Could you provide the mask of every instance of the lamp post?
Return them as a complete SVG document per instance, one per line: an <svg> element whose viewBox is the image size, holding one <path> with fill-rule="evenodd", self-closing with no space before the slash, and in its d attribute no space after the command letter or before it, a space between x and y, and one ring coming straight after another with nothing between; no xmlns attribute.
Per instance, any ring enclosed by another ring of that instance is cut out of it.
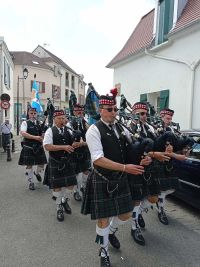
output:
<svg viewBox="0 0 200 267"><path fill-rule="evenodd" d="M25 68L23 70L23 76L21 79L18 75L17 86L17 115L16 113L17 117L17 122L16 120L17 124L17 135L19 135L19 81L22 80L26 79L28 76L28 70L29 69Z"/></svg>

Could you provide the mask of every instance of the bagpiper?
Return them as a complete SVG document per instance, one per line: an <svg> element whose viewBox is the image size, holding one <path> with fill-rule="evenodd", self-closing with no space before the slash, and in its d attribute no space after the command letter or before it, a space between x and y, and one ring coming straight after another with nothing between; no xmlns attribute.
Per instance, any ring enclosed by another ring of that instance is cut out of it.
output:
<svg viewBox="0 0 200 267"><path fill-rule="evenodd" d="M90 150L93 167L92 173L89 175L86 186L86 190L82 204L82 214L90 214L92 220L97 220L96 229L96 241L100 246L100 267L107 267L111 266L110 261L108 247L109 242L114 248L119 249L121 244L115 234L118 228L118 226L123 224L130 218L132 209L132 201L126 173L139 174L143 174L143 167L141 166L130 164L126 164L126 140L125 140L118 124L115 120L117 113L116 101L113 94L113 97L109 96L101 96L99 102L99 108L101 119L93 125L91 125L86 134L86 141ZM123 129L128 136L129 134L127 130Z"/></svg>
<svg viewBox="0 0 200 267"><path fill-rule="evenodd" d="M55 110L53 115L54 121L54 125L45 132L43 144L45 150L49 151L48 173L49 181L49 185L52 190L53 198L56 202L57 218L58 221L64 221L64 211L68 214L72 214L72 210L68 203L69 200L68 193L71 192L76 184L75 165L74 156L74 149L78 146L75 144L73 144L73 140L72 135L70 131L66 125L66 118L65 114L63 110Z"/></svg>
<svg viewBox="0 0 200 267"><path fill-rule="evenodd" d="M74 153L76 164L76 169L75 169L77 181L77 186L74 191L74 196L75 200L80 201L81 201L82 197L82 194L84 190L86 185L86 181L91 167L91 161L90 154L86 141L86 132L89 127L88 123L87 122L84 117L84 106L80 104L76 103L73 107L73 116L71 116L68 124L67 125L72 129L72 133L74 141L75 142L79 144L79 147L75 149Z"/></svg>
<svg viewBox="0 0 200 267"><path fill-rule="evenodd" d="M48 163L47 162L45 153L42 145L43 139L43 135L42 137L43 132L42 128L38 120L37 119L37 112L35 108L29 107L28 114L28 120L22 122L20 132L23 138L22 145L22 151L21 151L19 160L18 164L21 165L25 165L26 167L26 172L25 174L27 178L29 185L29 189L31 190L35 190L35 186L33 178L34 174L39 182L43 181L42 180L40 173L44 168L44 164ZM34 172L33 167L33 166L37 166L36 170Z"/></svg>

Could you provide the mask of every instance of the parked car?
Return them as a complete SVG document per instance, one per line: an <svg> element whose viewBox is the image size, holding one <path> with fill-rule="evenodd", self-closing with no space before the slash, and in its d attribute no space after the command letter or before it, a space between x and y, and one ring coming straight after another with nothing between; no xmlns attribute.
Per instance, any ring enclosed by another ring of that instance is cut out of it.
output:
<svg viewBox="0 0 200 267"><path fill-rule="evenodd" d="M190 153L185 161L175 161L174 164L174 174L178 177L179 177L180 184L180 188L174 192L174 196L186 202L196 208L200 209L200 130L198 131L183 131L182 133L187 136L194 137L192 138L196 141L195 142Z"/></svg>

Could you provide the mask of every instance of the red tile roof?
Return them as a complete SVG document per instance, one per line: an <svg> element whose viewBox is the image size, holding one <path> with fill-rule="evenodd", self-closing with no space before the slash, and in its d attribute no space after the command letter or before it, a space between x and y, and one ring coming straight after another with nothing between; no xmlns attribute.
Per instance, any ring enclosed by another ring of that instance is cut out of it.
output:
<svg viewBox="0 0 200 267"><path fill-rule="evenodd" d="M141 18L141 20L138 24L126 43L124 47L122 49L112 60L106 67L110 67L114 64L129 57L130 56L149 46L151 44L153 37L153 33L154 13L154 9Z"/></svg>
<svg viewBox="0 0 200 267"><path fill-rule="evenodd" d="M115 64L120 62L139 52L144 50L150 46L153 40L153 33L154 13L154 9L148 13L144 16L142 18L131 35L126 43L122 49L110 62L106 67L111 68ZM169 34L174 34L179 31L199 21L200 21L200 0L188 0L188 2L182 12L174 28Z"/></svg>
<svg viewBox="0 0 200 267"><path fill-rule="evenodd" d="M197 22L200 21L200 1L198 0L189 0L185 7L174 28L171 32L171 34L172 34L178 31L191 25L192 24Z"/></svg>

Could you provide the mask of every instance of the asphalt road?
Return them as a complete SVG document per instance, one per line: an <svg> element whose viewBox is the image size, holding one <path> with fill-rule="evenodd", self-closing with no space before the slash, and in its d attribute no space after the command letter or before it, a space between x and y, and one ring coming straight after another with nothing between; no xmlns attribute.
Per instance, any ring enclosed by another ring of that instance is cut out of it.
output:
<svg viewBox="0 0 200 267"><path fill-rule="evenodd" d="M65 215L65 222L58 222L56 218L55 204L51 198L51 194L47 188L38 183L35 191L28 191L23 167L17 165L19 153L15 152L11 162L6 162L6 155L0 154L0 252L0 267L80 267L94 267L99 266L98 247L94 242L95 238L95 222L90 220L89 216L84 216L80 214L80 203L75 201L72 196L71 205L73 211L72 215ZM117 235L121 243L121 247L120 251L116 251L110 247L110 254L112 267L200 267L200 216L198 211L170 198L167 202L167 212L170 223L167 227L158 222L156 209L151 210L144 216L146 223L146 229L143 233L146 241L146 246L142 247L136 244L132 239L130 233L130 222L121 227Z"/></svg>

